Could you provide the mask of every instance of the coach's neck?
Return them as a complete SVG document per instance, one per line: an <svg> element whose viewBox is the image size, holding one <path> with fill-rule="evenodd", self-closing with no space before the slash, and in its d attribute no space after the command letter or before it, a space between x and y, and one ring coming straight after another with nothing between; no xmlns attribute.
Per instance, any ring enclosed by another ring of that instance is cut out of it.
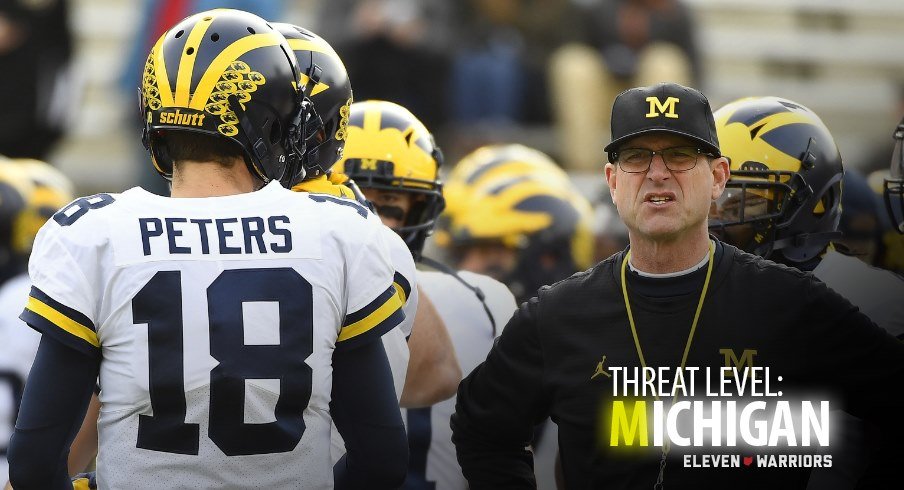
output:
<svg viewBox="0 0 904 490"><path fill-rule="evenodd" d="M630 263L634 268L648 273L659 274L678 272L688 269L699 263L709 253L710 240L705 223L703 227L678 236L650 237L629 231L629 238L631 253Z"/></svg>

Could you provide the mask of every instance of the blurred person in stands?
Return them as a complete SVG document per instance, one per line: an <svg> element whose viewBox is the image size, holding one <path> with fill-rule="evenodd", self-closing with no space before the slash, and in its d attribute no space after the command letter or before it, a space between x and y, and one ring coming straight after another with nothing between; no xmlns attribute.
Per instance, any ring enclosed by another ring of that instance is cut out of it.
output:
<svg viewBox="0 0 904 490"><path fill-rule="evenodd" d="M888 138L888 134L883 132L874 136L866 146L867 150L864 155L857 155L848 159L866 175L879 170L889 171L889 161L893 155L896 138ZM885 105L886 111L881 114L876 114L875 117L888 117L891 121L900 120L904 115L904 79L897 79L893 84L893 96L891 101Z"/></svg>
<svg viewBox="0 0 904 490"><path fill-rule="evenodd" d="M419 270L416 283L423 288L422 298L430 298L446 325L454 346L454 354L462 374L466 375L483 360L506 320L516 308L514 298L504 285L487 276L465 271L457 271L423 255L423 246L444 206L443 189L438 176L443 157L427 129L410 111L396 104L383 101L366 101L352 104L345 152L335 168L352 179L374 205L382 220L402 237L419 263L435 271ZM434 488L438 490L465 489L467 485L456 460L449 423L455 403L454 397L434 405L405 411L411 455L408 476L403 489Z"/></svg>
<svg viewBox="0 0 904 490"><path fill-rule="evenodd" d="M696 85L700 77L700 57L697 46L694 20L689 9L679 0L598 0L588 3L581 15L583 22L578 29L582 34L582 43L565 45L553 55L549 67L550 86L563 164L568 169L595 170L602 163L598 151L598 142L603 141L609 129L609 115L607 111L618 93L630 87L668 81L686 85Z"/></svg>
<svg viewBox="0 0 904 490"><path fill-rule="evenodd" d="M550 120L550 111L546 67L553 52L567 42L575 39L576 10L570 0L470 0L460 5L463 27L453 65L452 84L449 101L454 121L461 126L481 122L489 126L495 124L546 123Z"/></svg>
<svg viewBox="0 0 904 490"><path fill-rule="evenodd" d="M146 54L163 33L171 26L180 20L192 14L217 8L232 8L255 14L265 19L277 19L283 17L284 7L284 0L142 0L141 13L138 17L138 24L135 28L127 60L120 78L120 88L127 101L134 100L136 87L140 86L140 82ZM169 188L164 180L147 164L147 153L139 142L133 141L133 153L139 175L137 184L149 191L161 195L169 195ZM139 129L143 122L134 120Z"/></svg>
<svg viewBox="0 0 904 490"><path fill-rule="evenodd" d="M0 120L0 153L11 158L20 157L44 159L63 135L64 124L72 113L78 90L73 87L75 83L70 66L73 48L72 34L69 25L69 3L65 0L30 1L10 0L0 3L0 70L4 75L0 79L0 105L3 109L3 116Z"/></svg>
<svg viewBox="0 0 904 490"><path fill-rule="evenodd" d="M444 123L446 116L445 97L447 85L451 48L458 38L455 2L440 0L333 0L321 3L318 19L318 30L336 49L347 66L350 78L355 81L356 97L361 100L380 99L398 103L418 114L421 120L432 127Z"/></svg>

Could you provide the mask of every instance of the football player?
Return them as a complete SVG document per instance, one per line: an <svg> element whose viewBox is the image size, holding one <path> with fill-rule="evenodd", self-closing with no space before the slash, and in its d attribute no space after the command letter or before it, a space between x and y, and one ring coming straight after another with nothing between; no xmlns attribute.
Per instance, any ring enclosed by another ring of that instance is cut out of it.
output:
<svg viewBox="0 0 904 490"><path fill-rule="evenodd" d="M589 203L572 184L568 176L550 157L539 151L522 145L508 144L482 147L463 158L450 173L447 200L449 207L443 218L443 233L436 242L446 247L459 268L488 275L504 283L511 291L519 304L529 299L541 286L553 284L590 265L593 258L592 209ZM539 488L553 487L553 474L557 472L557 428L553 423L545 422L536 427L533 442L534 467Z"/></svg>
<svg viewBox="0 0 904 490"><path fill-rule="evenodd" d="M429 297L451 334L454 352L440 353L456 359L462 373L467 374L483 360L505 322L515 309L514 298L504 285L484 275L450 269L423 255L424 244L444 206L443 190L438 171L444 159L430 132L410 111L394 103L382 101L355 102L351 107L348 129L348 139L342 159L334 168L352 179L375 207L383 222L400 236L420 263L437 271L418 270L417 280L423 291L422 300ZM467 486L456 461L449 420L454 410L454 398L425 407L405 411L411 457L405 488L463 489ZM406 391L416 381L410 376L406 383ZM423 380L429 384L430 378L423 376Z"/></svg>
<svg viewBox="0 0 904 490"><path fill-rule="evenodd" d="M421 300L415 274L415 264L408 247L390 228L384 228L392 262L396 269L396 286L405 306L406 320L382 338L389 357L401 406L410 408L426 406L450 398L455 392L462 375L453 356L451 341L442 320L428 300ZM331 46L322 38L309 30L289 24L274 24L286 38L293 50L302 73L302 81L309 89L315 119L322 121L321 130L311 134L304 158L306 171L290 178L293 190L318 194L324 199L357 199L354 190L342 184L343 180L338 174L328 179L331 168L341 156L347 140L352 94L351 85L344 65Z"/></svg>
<svg viewBox="0 0 904 490"><path fill-rule="evenodd" d="M731 102L714 113L717 133L723 155L729 159L731 174L722 197L716 202L710 218L710 229L724 240L748 252L812 273L855 305L878 325L899 338L904 338L904 281L890 272L871 267L857 258L841 253L844 247L834 242L842 236L837 230L841 219L842 182L844 171L841 157L831 133L816 114L801 104L777 97L750 97ZM834 455L833 469L814 469L808 489L855 488L867 467L869 453L861 442L867 429L861 422L844 413L835 411L843 445Z"/></svg>
<svg viewBox="0 0 904 490"><path fill-rule="evenodd" d="M313 123L310 102L286 39L265 20L244 12L219 8L187 17L163 34L147 58L141 90L144 141L160 174L172 181L172 197L156 196L136 187L121 194L103 194L77 199L55 214L37 236L29 270L33 285L22 319L43 335L24 395L9 453L11 481L15 488L70 488L63 461L99 375L102 388L97 482L109 488L241 487L392 488L401 484L407 463L407 445L381 335L404 320L380 221L356 204L337 206L314 195L294 193L280 186L280 179L304 170L301 160ZM332 422L345 437L349 454L334 466L330 464L329 435Z"/></svg>
<svg viewBox="0 0 904 490"><path fill-rule="evenodd" d="M875 322L896 336L904 336L904 282L889 272L870 267L858 259L841 253L834 242L842 235L837 231L841 216L842 180L844 172L841 157L830 132L815 113L798 103L777 97L755 97L737 100L715 111L716 128L724 155L730 159L731 174L724 195L715 203L710 219L710 230L742 250L812 273L855 304Z"/></svg>
<svg viewBox="0 0 904 490"><path fill-rule="evenodd" d="M0 334L7 341L0 345L0 373L4 385L0 405L4 424L0 429L6 435L0 435L5 442L12 433L25 379L33 361L40 339L40 334L24 326L18 315L26 304L31 284L26 269L28 256L39 228L60 208L73 199L72 183L62 173L44 162L27 159L0 160L0 205L4 210L0 212L2 235L1 254L7 261L3 270L19 274L4 278L0 287ZM96 426L98 402L94 395L86 419L94 422L84 424L75 441L69 455L69 474L84 470L93 459L96 452ZM0 480L7 481L6 445L2 449L2 472Z"/></svg>
<svg viewBox="0 0 904 490"><path fill-rule="evenodd" d="M25 272L30 241L20 223L28 220L28 215L32 210L28 204L34 189L22 170L3 160L0 164L0 282L0 333L5 341L0 344L0 420L0 441L3 441L0 459L0 480L7 481L8 469L6 443L13 431L24 384L41 336L21 327L21 323L15 316L24 304L29 284L28 276ZM20 298L15 292L23 293Z"/></svg>
<svg viewBox="0 0 904 490"><path fill-rule="evenodd" d="M450 176L450 209L445 224L447 237L440 241L447 244L459 268L492 276L507 285L518 301L525 301L541 286L553 283L589 266L593 255L592 210L588 201L573 187L566 174L541 152L518 145L501 145L478 149L459 163Z"/></svg>

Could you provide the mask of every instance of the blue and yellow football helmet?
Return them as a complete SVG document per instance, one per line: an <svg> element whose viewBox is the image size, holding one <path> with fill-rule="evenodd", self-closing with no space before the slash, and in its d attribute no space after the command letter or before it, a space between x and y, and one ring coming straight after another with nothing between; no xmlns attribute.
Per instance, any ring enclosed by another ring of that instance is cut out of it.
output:
<svg viewBox="0 0 904 490"><path fill-rule="evenodd" d="M3 159L0 163L0 283L24 271L37 229L43 223L36 215L30 204L34 191L34 187L26 172L12 161Z"/></svg>
<svg viewBox="0 0 904 490"><path fill-rule="evenodd" d="M300 74L286 39L267 21L247 12L228 9L216 9L189 16L164 33L152 48L146 62L140 91L142 115L144 119L143 142L150 152L157 171L167 179L172 177L173 163L162 141L170 132L181 131L199 133L220 137L242 147L250 173L265 182L283 177L294 169L305 147L300 135L302 122L310 119L310 104L304 104L303 94L299 90Z"/></svg>
<svg viewBox="0 0 904 490"><path fill-rule="evenodd" d="M426 239L433 231L437 217L444 208L443 187L439 177L439 168L443 162L443 156L432 135L422 123L408 110L394 103L383 101L365 101L352 104L348 128L348 139L343 157L336 165L335 170L348 176L361 188L410 193L414 196L412 207L402 227L396 230L403 238L417 260L420 256Z"/></svg>
<svg viewBox="0 0 904 490"><path fill-rule="evenodd" d="M498 264L475 272L486 273L505 283L519 300L525 300L544 284L551 284L591 265L593 257L592 207L571 183L566 174L548 157L537 151L518 145L502 145L480 149L461 160L466 168L454 170L449 178L463 184L453 197L455 201L444 223L445 235L437 244L447 247L463 268L468 268L466 257L478 250L507 249L514 260L498 260L499 254L485 262Z"/></svg>
<svg viewBox="0 0 904 490"><path fill-rule="evenodd" d="M752 97L731 102L715 112L715 123L723 156L729 158L731 175L723 195L715 204L710 217L710 229L722 238L745 251L794 265L809 261L821 254L829 243L841 234L837 231L840 219L843 170L841 157L832 135L817 115L801 104L777 97Z"/></svg>
<svg viewBox="0 0 904 490"><path fill-rule="evenodd" d="M289 188L303 180L315 178L325 173L341 158L346 141L350 107L353 99L351 85L345 66L335 51L323 38L308 30L294 25L277 23L272 25L285 36L293 53L300 72L302 90L310 104L310 111L303 125L303 138L305 142L305 151L301 158L301 166L288 180Z"/></svg>

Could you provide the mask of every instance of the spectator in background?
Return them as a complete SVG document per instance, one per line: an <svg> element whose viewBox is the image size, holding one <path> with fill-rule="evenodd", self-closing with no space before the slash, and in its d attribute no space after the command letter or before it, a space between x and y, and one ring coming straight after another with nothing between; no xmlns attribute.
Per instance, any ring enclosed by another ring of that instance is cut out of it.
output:
<svg viewBox="0 0 904 490"><path fill-rule="evenodd" d="M873 172L880 170L885 171L889 170L889 162L892 156L895 142L888 132L883 131L873 136L874 137L866 147L872 149L864 155L860 155L856 156L855 166L863 171L864 175L869 175ZM888 112L877 116L885 117L888 116L889 120L900 121L904 113L904 79L895 81L894 100L888 106Z"/></svg>
<svg viewBox="0 0 904 490"><path fill-rule="evenodd" d="M0 3L0 73L0 104L3 116L0 120L0 153L9 157L44 159L63 134L62 126L74 106L71 96L75 92L69 87L63 90L64 85L73 83L69 68L72 55L72 36L68 23L68 3L64 0L29 1L19 0L7 0Z"/></svg>
<svg viewBox="0 0 904 490"><path fill-rule="evenodd" d="M462 9L464 34L453 64L451 102L455 122L461 124L477 122L503 123L544 122L549 120L549 109L545 71L551 53L574 36L575 11L570 0L471 0L464 3Z"/></svg>
<svg viewBox="0 0 904 490"><path fill-rule="evenodd" d="M318 32L335 48L344 61L354 85L356 100L377 99L391 101L409 108L429 127L440 126L445 120L445 97L452 37L455 30L454 15L455 3L442 0L332 0L323 2L319 14Z"/></svg>
<svg viewBox="0 0 904 490"><path fill-rule="evenodd" d="M281 20L284 11L283 0L143 0L141 14L124 71L120 79L123 92L130 101L137 95L147 54L161 35L170 27L182 19L192 14L218 8L231 8L253 13L264 19L275 21ZM134 153L139 172L139 185L149 191L162 195L169 195L169 189L165 181L154 171L152 166L146 164L147 153L140 141L135 140ZM135 118L136 130L143 122Z"/></svg>
<svg viewBox="0 0 904 490"><path fill-rule="evenodd" d="M609 115L607 111L618 93L632 86L653 84L663 81L695 86L699 84L700 60L695 39L695 30L691 13L680 0L597 0L584 7L582 33L583 43L564 46L554 54L550 62L550 87L563 162L567 168L585 170L598 169L603 163L599 150L609 129Z"/></svg>

